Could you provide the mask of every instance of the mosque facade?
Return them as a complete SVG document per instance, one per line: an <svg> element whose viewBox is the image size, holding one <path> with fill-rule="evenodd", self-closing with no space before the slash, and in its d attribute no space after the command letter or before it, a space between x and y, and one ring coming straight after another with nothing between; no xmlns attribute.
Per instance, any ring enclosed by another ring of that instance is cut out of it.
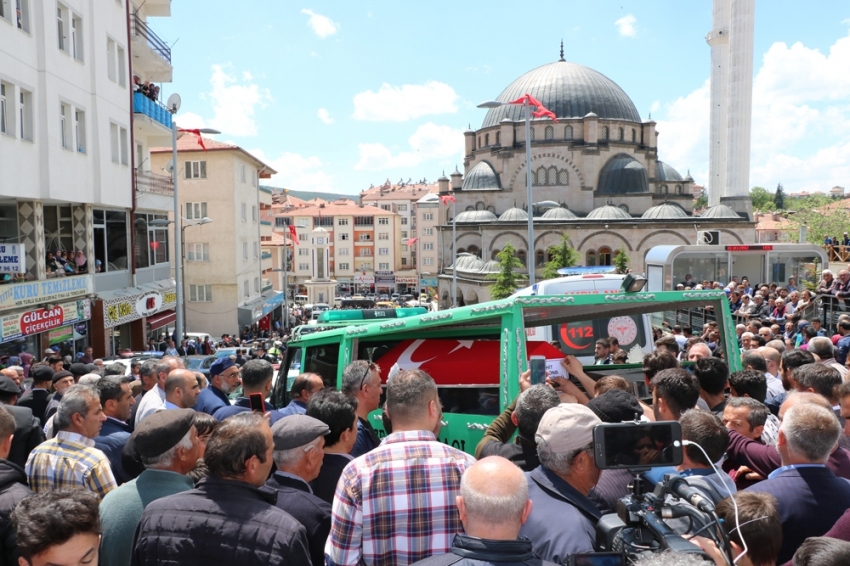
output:
<svg viewBox="0 0 850 566"><path fill-rule="evenodd" d="M490 301L488 275L499 270L494 256L510 241L526 271L531 263L539 274L548 258L548 249L560 243L564 235L579 253L581 265L611 265L618 250L626 250L633 272L643 272L645 255L653 246L663 244L696 244L702 233L713 233L714 243L727 246L754 242L756 224L746 211L739 213L721 202L698 216L693 215L693 179L663 162L658 154L656 122L642 119L630 98L617 84L599 72L562 58L532 70L512 82L495 100L508 102L529 94L557 116L557 122L548 118L531 119L531 160L532 204L527 202L524 112L522 104L501 106L489 109L479 129L466 131L463 170L438 179L440 196L453 195L456 202L441 206L439 298L442 306L450 306L455 247L457 252L457 305ZM527 225L529 210L533 214L534 240L529 246ZM452 240L453 220L457 236Z"/></svg>

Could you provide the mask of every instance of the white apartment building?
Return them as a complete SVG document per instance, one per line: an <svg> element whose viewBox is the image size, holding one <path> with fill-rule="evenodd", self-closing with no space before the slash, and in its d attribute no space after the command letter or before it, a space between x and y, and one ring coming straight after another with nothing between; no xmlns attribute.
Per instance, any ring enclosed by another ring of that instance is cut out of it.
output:
<svg viewBox="0 0 850 566"><path fill-rule="evenodd" d="M153 80L171 80L171 60L154 45L156 37L138 24L148 17L170 16L170 0L147 0L136 8L121 0L86 2L79 0L0 0L0 171L0 233L7 257L21 257L17 262L0 265L0 316L2 320L0 354L24 350L37 355L51 345L70 355L90 344L99 357L119 348L140 348L149 330L149 321L175 305L174 288L169 279L166 231L139 224L136 220L160 213L164 202L147 201L144 216L133 216L141 193L134 191L134 111L131 105L131 63L160 70ZM80 268L72 258L70 270L55 269L46 256L58 250L81 257ZM29 323L49 316L41 325ZM145 30L144 41L139 40L140 29Z"/></svg>
<svg viewBox="0 0 850 566"><path fill-rule="evenodd" d="M415 245L418 250L416 268L420 279L419 282L421 287L436 287L440 267L439 256L439 231L441 202L438 193L428 193L416 202L416 224L418 228L418 240Z"/></svg>

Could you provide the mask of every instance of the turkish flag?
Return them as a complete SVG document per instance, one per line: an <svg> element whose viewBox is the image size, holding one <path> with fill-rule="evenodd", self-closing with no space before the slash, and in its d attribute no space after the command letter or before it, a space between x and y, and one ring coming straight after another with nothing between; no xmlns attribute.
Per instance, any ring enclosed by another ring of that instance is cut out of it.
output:
<svg viewBox="0 0 850 566"><path fill-rule="evenodd" d="M516 100L510 102L510 104L524 104L527 99L529 105L537 107L537 111L532 112L532 116L539 118L545 116L551 118L556 123L558 123L555 114L544 106L537 100L529 94L527 94Z"/></svg>
<svg viewBox="0 0 850 566"><path fill-rule="evenodd" d="M198 143L205 151L207 151L204 143L203 138L199 129L178 129L179 132L183 132L190 133L195 135Z"/></svg>
<svg viewBox="0 0 850 566"><path fill-rule="evenodd" d="M447 206L449 201L450 202L456 202L456 200L454 196L449 194L450 195L446 195L440 196L440 197L442 204Z"/></svg>
<svg viewBox="0 0 850 566"><path fill-rule="evenodd" d="M419 239L417 238L411 238L406 240L406 244L408 247L412 247L416 242Z"/></svg>
<svg viewBox="0 0 850 566"><path fill-rule="evenodd" d="M293 241L295 245L300 245L296 228L294 225L289 225L288 227L291 238Z"/></svg>

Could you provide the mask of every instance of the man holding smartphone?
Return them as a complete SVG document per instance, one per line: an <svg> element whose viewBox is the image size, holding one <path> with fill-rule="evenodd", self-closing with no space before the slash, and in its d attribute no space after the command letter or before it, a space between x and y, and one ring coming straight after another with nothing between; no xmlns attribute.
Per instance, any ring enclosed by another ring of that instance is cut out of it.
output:
<svg viewBox="0 0 850 566"><path fill-rule="evenodd" d="M264 401L268 396L271 390L274 368L270 363L260 359L254 359L247 362L241 369L241 376L243 392L243 396L238 398L233 404L219 409L212 415L220 422L236 414L254 410L251 405L251 395L259 395L263 401L264 412L270 413L270 425L284 417L269 404Z"/></svg>

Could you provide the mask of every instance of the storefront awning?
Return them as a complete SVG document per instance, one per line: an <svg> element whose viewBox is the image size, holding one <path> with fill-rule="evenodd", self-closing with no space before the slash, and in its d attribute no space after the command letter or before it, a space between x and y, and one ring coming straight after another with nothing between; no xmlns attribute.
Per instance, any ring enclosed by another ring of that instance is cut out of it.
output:
<svg viewBox="0 0 850 566"><path fill-rule="evenodd" d="M264 303L263 301L262 317L268 314L284 303L284 295L282 292L274 291L269 291L262 296Z"/></svg>
<svg viewBox="0 0 850 566"><path fill-rule="evenodd" d="M266 300L261 297L253 301L237 308L237 316L239 327L251 326L263 316L263 305Z"/></svg>
<svg viewBox="0 0 850 566"><path fill-rule="evenodd" d="M147 317L147 323L152 331L153 330L164 327L175 322L176 320L176 312L173 310L169 310Z"/></svg>

